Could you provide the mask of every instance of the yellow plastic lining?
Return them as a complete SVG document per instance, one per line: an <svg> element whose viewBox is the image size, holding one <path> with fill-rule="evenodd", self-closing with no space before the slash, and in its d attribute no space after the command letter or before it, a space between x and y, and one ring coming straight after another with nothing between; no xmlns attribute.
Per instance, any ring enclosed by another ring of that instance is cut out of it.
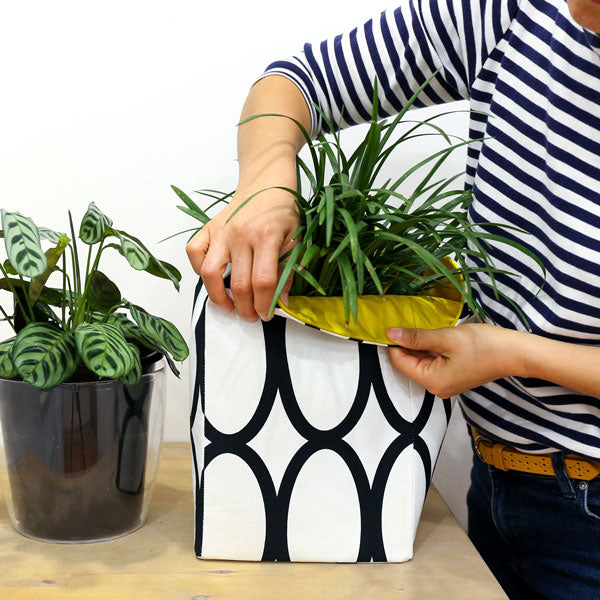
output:
<svg viewBox="0 0 600 600"><path fill-rule="evenodd" d="M279 299L278 306L285 313L296 320L336 335L382 345L391 345L385 331L392 327L404 327L434 329L454 326L458 320L462 310L463 299L459 291L449 284L430 290L430 295L418 296L398 296L394 295L384 296L366 295L358 298L358 324L351 317L350 322L346 325L343 297L321 297L291 296L287 306Z"/></svg>

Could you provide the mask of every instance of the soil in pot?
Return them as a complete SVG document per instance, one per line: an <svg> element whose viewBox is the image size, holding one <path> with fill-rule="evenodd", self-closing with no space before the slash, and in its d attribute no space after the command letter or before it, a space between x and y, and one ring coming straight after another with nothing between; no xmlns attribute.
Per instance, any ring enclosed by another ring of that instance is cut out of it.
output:
<svg viewBox="0 0 600 600"><path fill-rule="evenodd" d="M68 383L49 390L40 390L26 383L6 380L0 381L0 414L10 489L13 523L19 532L35 539L64 542L77 542L106 540L131 532L143 524L148 475L146 471L149 445L156 444L156 411L160 412L162 427L162 363L157 363L161 356L156 354L151 362L145 361L145 373L137 386L124 386L117 381Z"/></svg>

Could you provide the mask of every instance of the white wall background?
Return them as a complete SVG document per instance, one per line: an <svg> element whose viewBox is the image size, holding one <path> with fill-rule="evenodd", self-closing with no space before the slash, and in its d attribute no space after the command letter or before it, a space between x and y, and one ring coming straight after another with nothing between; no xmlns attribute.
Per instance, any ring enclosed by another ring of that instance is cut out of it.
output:
<svg viewBox="0 0 600 600"><path fill-rule="evenodd" d="M100 2L76 0L4 2L0 22L0 206L32 217L38 224L65 231L69 207L77 223L92 200L122 229L139 235L159 257L173 263L183 272L183 285L178 295L169 283L132 270L120 256L107 256L103 268L118 283L125 297L172 321L188 336L191 298L196 279L184 256L184 236L158 245L160 238L193 225L190 219L175 209L176 198L168 186L173 183L188 191L204 187L228 190L236 186L235 124L250 85L270 61L300 51L303 41L316 41L351 28L380 12L387 5L381 1L335 0L305 0L301 3L260 0L251 3L205 2L198 0L107 0ZM460 416L456 413L436 477L437 485L464 524L464 495L470 454ZM187 364L183 365L181 381L169 376L165 439L188 440L188 405ZM440 122L448 132L466 136L466 115L451 115ZM433 148L421 141L408 152L411 164ZM446 171L451 174L463 168L464 154L456 154ZM362 133L356 129L345 134L349 148ZM418 117L430 116L435 110L426 109Z"/></svg>

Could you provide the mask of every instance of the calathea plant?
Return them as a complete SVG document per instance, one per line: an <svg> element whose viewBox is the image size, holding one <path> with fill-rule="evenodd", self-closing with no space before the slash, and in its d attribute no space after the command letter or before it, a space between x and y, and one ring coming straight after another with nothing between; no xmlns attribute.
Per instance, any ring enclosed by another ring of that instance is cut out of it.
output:
<svg viewBox="0 0 600 600"><path fill-rule="evenodd" d="M332 133L329 137L321 134L313 141L302 124L288 116L280 114L263 114L252 116L240 124L265 116L290 119L299 127L306 142L311 165L297 157L297 189L281 188L295 197L300 216L300 225L294 236L299 243L280 259L284 266L271 308L273 310L288 278L295 274L290 296L343 296L346 324L352 318L357 322L359 298L364 295L425 295L443 286L455 288L475 315L484 318L484 310L472 291L472 276L477 277L479 284L491 287L494 294L499 295L495 278L499 273L510 274L495 267L488 254L487 242L503 243L531 257L545 273L543 263L508 230L523 234L522 230L496 223L471 223L466 210L472 200L472 191L451 186L462 173L449 177L435 177L441 166L456 149L480 140L453 140L434 122L442 113L422 121L407 120L406 116L419 94L429 83L430 79L423 84L394 119L380 120L378 116L379 100L375 81L372 117L365 137L350 155L345 152L336 126L317 108ZM396 178L378 183L383 166L407 141L430 135L441 137L447 145L403 171ZM171 186L184 204L178 208L205 224L210 220L206 212L217 204L228 201L233 194L199 189L198 194L210 199L210 205L203 210L181 189ZM236 218L234 214L262 190L247 199L229 218ZM524 315L510 299L506 298L515 308L527 326ZM308 183L307 192L303 193L303 181ZM405 187L416 180L411 189Z"/></svg>
<svg viewBox="0 0 600 600"><path fill-rule="evenodd" d="M19 378L41 389L49 388L71 380L87 380L100 378L119 379L125 384L134 386L141 378L141 356L157 351L165 356L173 372L179 374L174 362L184 360L188 354L188 348L181 334L171 322L149 313L139 306L122 297L118 287L98 266L105 251L117 251L133 268L170 281L178 290L181 276L175 267L156 258L138 238L114 227L111 219L102 213L94 203L90 203L81 223L77 237L69 211L70 236L37 225L31 219L16 212L2 211L2 232L8 258L1 266L0 289L12 293L13 299L12 310L0 309L15 335L0 344L0 377ZM44 252L42 244L50 244ZM51 279L58 283L48 285Z"/></svg>

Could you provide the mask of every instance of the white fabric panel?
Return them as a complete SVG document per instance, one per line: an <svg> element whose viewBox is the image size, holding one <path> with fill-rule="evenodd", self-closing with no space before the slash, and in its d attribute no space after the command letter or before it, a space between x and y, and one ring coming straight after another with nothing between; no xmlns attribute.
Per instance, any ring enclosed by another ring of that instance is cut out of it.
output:
<svg viewBox="0 0 600 600"><path fill-rule="evenodd" d="M382 528L384 545L389 562L404 562L413 557L413 542L420 509L416 519L415 494L413 487L414 482L415 462L417 458L410 447L405 449L397 459L389 475L382 506ZM419 501L425 500L422 491L419 495Z"/></svg>
<svg viewBox="0 0 600 600"><path fill-rule="evenodd" d="M206 387L214 395L206 405L206 417L216 428L224 433L233 433L242 429L252 417L261 394L265 378L265 348L260 322L250 323L238 318L234 318L209 300L206 304L206 349L215 348L215 351L210 350L205 353Z"/></svg>
<svg viewBox="0 0 600 600"><path fill-rule="evenodd" d="M261 493L257 482L252 472L241 459L231 454L220 455L205 469L204 520L203 556L208 559L216 559L226 556L233 560L245 560L249 557L261 555L265 537L265 516Z"/></svg>
<svg viewBox="0 0 600 600"><path fill-rule="evenodd" d="M291 561L353 562L358 554L360 538L360 509L355 485L347 466L339 456L329 450L321 450L313 455L305 464L299 474L290 501L288 520L288 541Z"/></svg>
<svg viewBox="0 0 600 600"><path fill-rule="evenodd" d="M356 344L340 343L339 338L323 334L319 331L298 323L290 319L286 326L286 346L289 370L296 399L306 419L316 428L326 430L334 427L344 419L353 403L354 398L352 394L339 394L339 389L356 390L358 383L358 348Z"/></svg>

